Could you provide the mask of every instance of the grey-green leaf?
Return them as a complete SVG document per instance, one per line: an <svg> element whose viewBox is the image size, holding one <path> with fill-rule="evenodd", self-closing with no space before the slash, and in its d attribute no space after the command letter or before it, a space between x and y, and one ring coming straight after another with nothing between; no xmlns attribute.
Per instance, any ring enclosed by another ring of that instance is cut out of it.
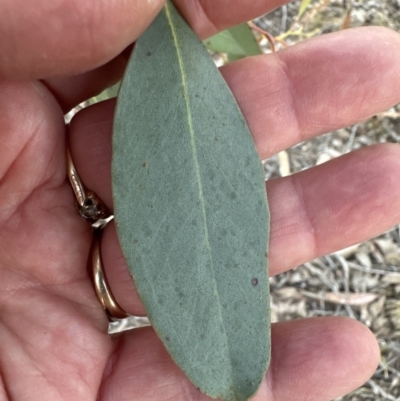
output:
<svg viewBox="0 0 400 401"><path fill-rule="evenodd" d="M233 61L248 56L258 55L262 53L259 45L252 31L248 25L245 23L219 33L211 37L205 41L205 45L212 51L228 54L229 61Z"/></svg>
<svg viewBox="0 0 400 401"><path fill-rule="evenodd" d="M268 238L269 217L266 199L263 170L245 121L232 95L201 42L168 0L161 13L137 42L120 89L115 117L112 173L115 216L119 238L127 263L151 322L172 357L194 384L207 395L229 401L246 401L256 392L268 366L270 341L269 300L266 253Z"/></svg>

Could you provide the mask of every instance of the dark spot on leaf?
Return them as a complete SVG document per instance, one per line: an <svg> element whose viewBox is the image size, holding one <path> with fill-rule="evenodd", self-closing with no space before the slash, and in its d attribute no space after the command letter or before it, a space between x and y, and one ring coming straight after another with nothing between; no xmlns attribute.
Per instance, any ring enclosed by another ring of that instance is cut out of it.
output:
<svg viewBox="0 0 400 401"><path fill-rule="evenodd" d="M148 163L146 162L145 161L142 165L142 167L147 168L148 167Z"/></svg>
<svg viewBox="0 0 400 401"><path fill-rule="evenodd" d="M237 198L237 194L235 192L231 192L230 197L233 201L234 200Z"/></svg>
<svg viewBox="0 0 400 401"><path fill-rule="evenodd" d="M138 242L138 239L134 239L133 242L135 244L139 243Z"/></svg>
<svg viewBox="0 0 400 401"><path fill-rule="evenodd" d="M170 338L168 336L164 339L167 341L170 341Z"/></svg>
<svg viewBox="0 0 400 401"><path fill-rule="evenodd" d="M184 294L180 288L178 287L175 288L176 294L177 294L179 298L184 298L185 295Z"/></svg>
<svg viewBox="0 0 400 401"><path fill-rule="evenodd" d="M146 54L147 57L148 55L148 57L152 55L152 52L148 51Z"/></svg>
<svg viewBox="0 0 400 401"><path fill-rule="evenodd" d="M143 228L143 232L146 237L150 237L152 233L152 230L147 226L146 226Z"/></svg>
<svg viewBox="0 0 400 401"><path fill-rule="evenodd" d="M231 363L232 365L232 366L236 367L236 366L240 365L237 360L233 359Z"/></svg>
<svg viewBox="0 0 400 401"><path fill-rule="evenodd" d="M195 95L196 98L199 98L200 96L197 92Z"/></svg>
<svg viewBox="0 0 400 401"><path fill-rule="evenodd" d="M265 255L266 258L268 258L268 252L266 252Z"/></svg>
<svg viewBox="0 0 400 401"><path fill-rule="evenodd" d="M257 279L256 277L252 279L251 282L254 287L258 285L258 277Z"/></svg>

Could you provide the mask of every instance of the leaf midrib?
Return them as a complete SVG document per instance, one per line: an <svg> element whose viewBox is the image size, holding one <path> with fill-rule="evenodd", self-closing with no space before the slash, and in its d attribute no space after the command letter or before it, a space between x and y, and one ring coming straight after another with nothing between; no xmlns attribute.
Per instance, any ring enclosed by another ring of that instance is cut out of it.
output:
<svg viewBox="0 0 400 401"><path fill-rule="evenodd" d="M205 235L205 243L208 250L210 259L213 276L214 287L216 290L216 294L218 301L218 308L222 323L224 332L225 342L227 347L228 355L230 356L228 341L224 320L222 316L221 303L217 282L215 275L211 247L209 238L207 217L203 189L202 179L198 159L192 116L189 94L188 92L186 74L184 64L177 34L172 18L170 8L171 6L167 0L165 7L166 16L170 27L176 51L182 78L182 84L187 114L190 137L190 142L193 155L194 164L198 186L199 198L201 206ZM233 380L233 374L232 365L230 364L231 376Z"/></svg>

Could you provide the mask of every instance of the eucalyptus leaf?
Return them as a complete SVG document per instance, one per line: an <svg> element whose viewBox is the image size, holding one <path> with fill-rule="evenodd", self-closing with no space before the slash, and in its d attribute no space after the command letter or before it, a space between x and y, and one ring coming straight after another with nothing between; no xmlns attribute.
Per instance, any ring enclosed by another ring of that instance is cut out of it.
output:
<svg viewBox="0 0 400 401"><path fill-rule="evenodd" d="M251 28L245 23L240 25L233 27L229 29L230 33L237 42L245 51L246 56L251 56L263 54L262 53L261 49L255 37Z"/></svg>
<svg viewBox="0 0 400 401"><path fill-rule="evenodd" d="M204 42L209 49L216 52L228 54L229 61L237 60L249 56L258 55L262 53L258 43L252 31L248 25L245 23L221 32L208 39Z"/></svg>
<svg viewBox="0 0 400 401"><path fill-rule="evenodd" d="M257 390L268 366L270 342L269 299L266 252L268 239L269 217L266 199L263 169L245 121L230 91L204 46L175 9L169 0L157 18L137 42L122 83L118 98L114 125L112 174L115 218L119 240L131 274L152 325L172 357L192 382L205 394L228 401L247 401Z"/></svg>
<svg viewBox="0 0 400 401"><path fill-rule="evenodd" d="M240 58L246 57L246 52L233 37L229 30L225 30L211 37L204 42L208 49L215 52L221 53L225 53L238 56Z"/></svg>

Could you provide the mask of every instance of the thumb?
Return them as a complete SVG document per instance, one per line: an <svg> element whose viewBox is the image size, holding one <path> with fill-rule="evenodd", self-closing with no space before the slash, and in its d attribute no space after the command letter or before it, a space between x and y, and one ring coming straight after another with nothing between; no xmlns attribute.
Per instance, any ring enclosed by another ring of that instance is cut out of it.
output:
<svg viewBox="0 0 400 401"><path fill-rule="evenodd" d="M102 65L116 56L142 33L159 12L165 0L34 0L2 0L0 4L0 78L12 79L31 78L43 78L52 76L77 74Z"/></svg>

